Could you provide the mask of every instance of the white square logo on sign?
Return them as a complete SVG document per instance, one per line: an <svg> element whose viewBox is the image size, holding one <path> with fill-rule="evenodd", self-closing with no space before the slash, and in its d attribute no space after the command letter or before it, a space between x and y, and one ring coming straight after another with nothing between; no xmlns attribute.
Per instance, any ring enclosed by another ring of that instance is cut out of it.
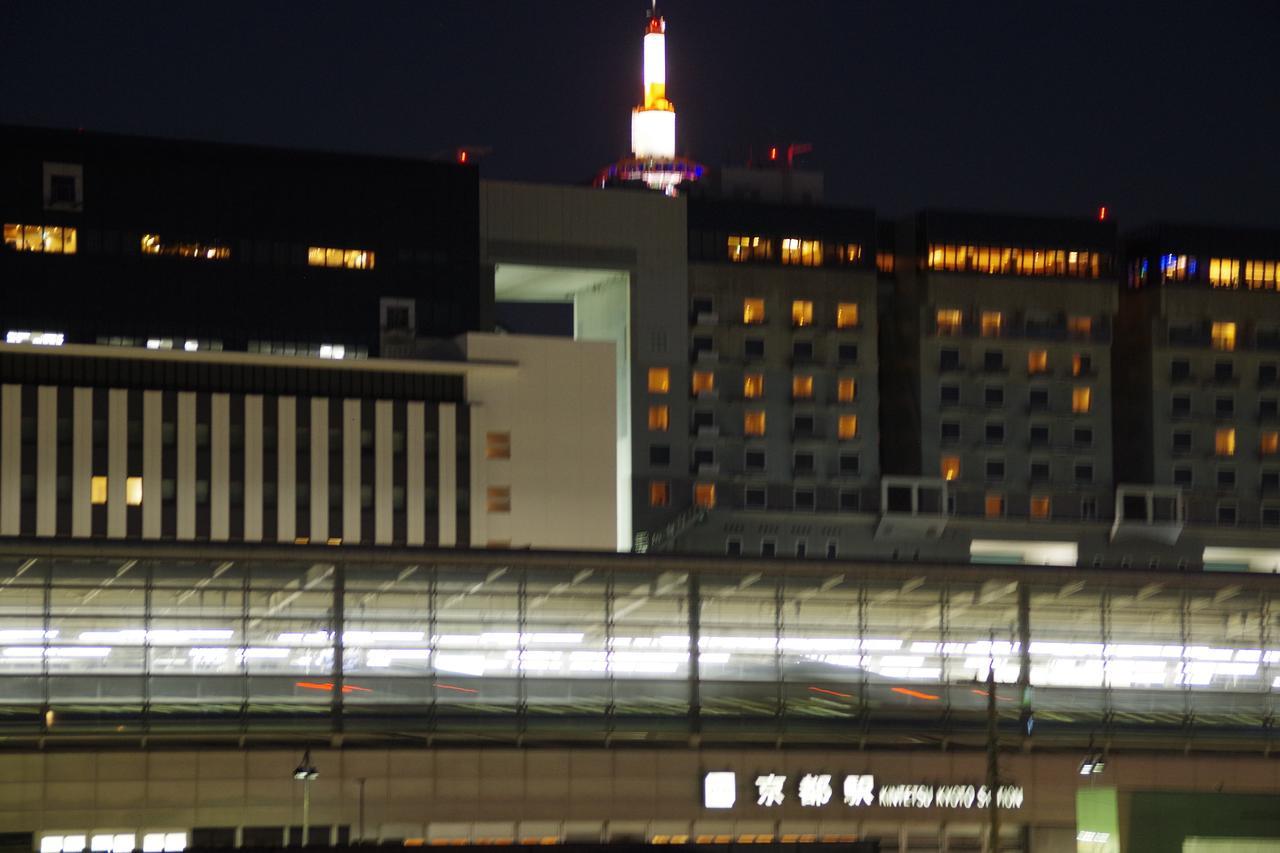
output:
<svg viewBox="0 0 1280 853"><path fill-rule="evenodd" d="M732 808L736 801L736 773L732 771L707 772L704 779L704 806L708 808L723 809Z"/></svg>

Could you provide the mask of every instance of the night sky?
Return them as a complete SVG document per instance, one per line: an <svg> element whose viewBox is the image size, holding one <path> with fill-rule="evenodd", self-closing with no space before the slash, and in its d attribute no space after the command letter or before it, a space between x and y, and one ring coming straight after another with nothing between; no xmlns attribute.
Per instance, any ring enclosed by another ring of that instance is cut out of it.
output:
<svg viewBox="0 0 1280 853"><path fill-rule="evenodd" d="M669 94L678 107L680 149L710 165L738 162L774 143L803 142L816 146L807 163L827 173L828 201L875 207L892 215L927 206L1089 215L1107 203L1124 226L1153 219L1280 226L1280 14L1275 1L1059 2L916 2L912 0L664 0L660 7L668 20ZM485 177L580 182L628 149L630 108L638 99L645 0L430 0L346 3L258 2L73 3L9 1L0 6L0 122L187 138L418 156L448 156L457 145L492 147L481 168Z"/></svg>

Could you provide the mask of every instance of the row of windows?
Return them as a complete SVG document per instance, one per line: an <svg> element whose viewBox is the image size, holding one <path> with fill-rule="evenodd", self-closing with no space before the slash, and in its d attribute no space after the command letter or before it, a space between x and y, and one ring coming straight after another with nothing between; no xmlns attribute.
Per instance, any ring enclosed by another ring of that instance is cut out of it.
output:
<svg viewBox="0 0 1280 853"><path fill-rule="evenodd" d="M760 542L760 557L774 557L778 555L777 541L772 538L763 538ZM726 539L726 556L743 556L743 543L740 537L734 536ZM810 556L810 550L808 540L804 539L797 539L794 543L794 553L796 558L805 558ZM839 551L837 540L829 539L825 545L825 559L837 559Z"/></svg>
<svg viewBox="0 0 1280 853"><path fill-rule="evenodd" d="M1213 433L1213 454L1217 456L1234 456L1237 452L1237 432L1235 427L1217 427ZM1172 452L1176 454L1191 454L1194 449L1193 432L1189 430L1176 430L1172 433L1171 446ZM1259 437L1259 454L1265 456L1277 455L1280 451L1280 432L1273 430L1262 431Z"/></svg>
<svg viewBox="0 0 1280 853"><path fill-rule="evenodd" d="M938 308L935 314L935 327L937 335L952 336L963 334L965 330L965 312L958 308ZM999 337L1005 333L1006 327L1004 311L983 310L979 312L978 330L982 337ZM1066 331L1069 336L1081 339L1088 339L1093 333L1093 317L1073 315L1067 318Z"/></svg>
<svg viewBox="0 0 1280 853"><path fill-rule="evenodd" d="M742 322L746 325L763 325L766 321L766 304L764 298L748 297L743 300L742 311ZM802 328L814 325L814 302L810 300L791 300L791 324L793 328ZM859 307L857 302L838 302L836 308L834 322L836 328L843 329L857 328L859 324ZM695 304L695 314L699 313Z"/></svg>
<svg viewBox="0 0 1280 853"><path fill-rule="evenodd" d="M77 228L67 226L33 225L5 223L3 227L3 240L6 247L14 250L52 253L73 254L77 253Z"/></svg>
<svg viewBox="0 0 1280 853"><path fill-rule="evenodd" d="M743 471L751 473L763 473L767 471L767 453L765 449L757 447L747 447L743 454ZM800 475L817 475L817 455L811 451L795 451L792 457L792 467L790 473ZM843 452L838 455L838 475L845 477L859 476L860 472L860 454L851 452ZM692 462L695 470L703 466L716 466L716 447L698 447L693 450ZM650 465L654 467L668 467L671 463L671 449L669 445L655 445L650 446L649 457Z"/></svg>
<svg viewBox="0 0 1280 853"><path fill-rule="evenodd" d="M743 435L751 437L761 437L766 435L766 413L760 409L744 412L743 419ZM667 432L670 428L670 408L666 405L650 405L648 411L648 429L652 432ZM840 414L836 420L836 437L841 440L852 440L858 437L858 416L854 414ZM793 419L793 433L797 435L813 436L817 427L814 415L796 415ZM696 430L703 426L714 427L714 415L710 412L694 412L693 428Z"/></svg>
<svg viewBox="0 0 1280 853"><path fill-rule="evenodd" d="M859 263L862 256L862 247L855 243L838 243L795 237L784 237L779 241L781 248L781 264L814 267L833 264L846 265ZM727 240L727 257L730 262L765 262L774 260L774 238L757 235L728 235Z"/></svg>
<svg viewBox="0 0 1280 853"><path fill-rule="evenodd" d="M695 396L712 394L716 391L716 375L714 371L704 370L693 370L691 378L691 394ZM647 385L649 393L657 395L668 395L671 386L670 369L663 367L649 368ZM791 381L791 400L809 400L815 397L815 377L811 374L795 374ZM743 375L742 394L745 399L758 399L764 396L765 377L763 373L747 373ZM836 394L838 403L851 403L856 401L857 383L854 377L839 377L836 381Z"/></svg>
<svg viewBox="0 0 1280 853"><path fill-rule="evenodd" d="M942 478L948 481L955 481L960 479L962 475L961 457L957 455L943 455L940 460L939 471ZM999 482L1004 480L1008 474L1004 458L994 457L984 459L983 476L988 482ZM1072 472L1074 481L1079 484L1093 484L1095 475L1095 467L1092 459L1073 462ZM1040 459L1029 462L1028 478L1033 483L1050 481L1051 477L1051 469L1049 460Z"/></svg>
<svg viewBox="0 0 1280 853"><path fill-rule="evenodd" d="M373 270L375 263L375 253L371 251L362 249L343 249L327 247L313 247L308 247L307 258L308 265L313 266L366 270Z"/></svg>
<svg viewBox="0 0 1280 853"><path fill-rule="evenodd" d="M1189 418L1193 416L1191 396L1178 394L1170 397L1170 415L1174 418ZM1213 402L1212 416L1219 419L1236 417L1235 399L1231 396L1216 396ZM1259 400L1258 413L1259 420L1280 417L1276 398L1266 398Z"/></svg>
<svg viewBox="0 0 1280 853"><path fill-rule="evenodd" d="M1042 349L1028 350L1027 359L1027 372L1028 376L1047 375L1050 371L1048 352ZM1073 353L1071 363L1071 375L1075 377L1088 376L1093 373L1092 355L1083 353ZM939 351L939 371L954 371L963 369L959 350L947 348ZM983 370L989 372L1001 372L1007 369L1003 350L986 350L983 354Z"/></svg>
<svg viewBox="0 0 1280 853"><path fill-rule="evenodd" d="M1076 386L1071 390L1070 409L1073 414L1089 414L1092 410L1092 392L1090 386ZM989 408L1003 407L1006 402L1005 388L999 385L988 385L983 388L983 405ZM1050 402L1048 388L1030 388L1028 398L1028 408L1033 411L1048 411ZM940 388L939 401L942 406L957 406L961 404L961 386L953 384L941 384Z"/></svg>
<svg viewBox="0 0 1280 853"><path fill-rule="evenodd" d="M1007 433L1005 421L989 421L984 424L983 437L985 443L989 445L1001 445L1005 443ZM1033 447L1048 447L1051 443L1051 427L1047 424L1032 424L1029 428L1029 445ZM962 442L962 430L960 422L944 421L940 425L940 442L945 445L954 445ZM1071 432L1073 445L1077 447L1092 447L1094 439L1093 428L1088 426L1073 426Z"/></svg>
<svg viewBox="0 0 1280 853"><path fill-rule="evenodd" d="M817 492L810 488L797 488L793 490L791 506L787 507L769 507L766 487L762 485L747 485L742 488L742 506L749 510L762 510L772 508L792 509L800 511L813 511L817 509ZM718 503L717 483L700 482L693 485L693 505L707 509L714 509ZM668 480L654 480L649 482L649 506L656 508L670 507L672 484ZM860 510L860 495L855 489L839 490L837 502L839 510L843 512L856 512Z"/></svg>
<svg viewBox="0 0 1280 853"><path fill-rule="evenodd" d="M791 357L795 362L813 362L815 358L815 346L812 340L797 340L792 342ZM743 357L748 360L760 360L765 358L766 349L764 338L746 338L743 343ZM716 354L714 337L707 335L697 335L692 338L692 349L694 357L712 356ZM841 342L836 345L836 359L841 364L855 364L858 359L858 347L856 343Z"/></svg>
<svg viewBox="0 0 1280 853"><path fill-rule="evenodd" d="M1213 483L1220 489L1235 489L1238 483L1237 474L1235 467L1218 467L1214 473ZM1196 485L1192 466L1186 465L1175 465L1172 470L1172 480L1175 485L1185 488L1190 488ZM1265 492L1280 492L1280 470L1264 470L1259 474L1258 488Z"/></svg>
<svg viewBox="0 0 1280 853"><path fill-rule="evenodd" d="M224 245L195 242L164 242L158 234L142 234L140 247L142 254L171 256L210 260L228 260L231 256L231 249Z"/></svg>
<svg viewBox="0 0 1280 853"><path fill-rule="evenodd" d="M1242 284L1250 290L1276 290L1280 277L1280 260L1266 259L1210 258L1207 269L1209 284L1215 288L1238 289ZM1170 253L1159 256L1158 265L1162 282L1179 282L1203 280L1204 266L1196 255ZM1149 260L1141 259L1130 266L1130 286L1142 287L1146 282L1149 274Z"/></svg>
<svg viewBox="0 0 1280 853"><path fill-rule="evenodd" d="M1110 258L1109 254L1090 251L942 244L930 244L928 254L928 268L932 270L973 272L996 275L1044 276L1069 276L1081 278L1098 278L1110 271Z"/></svg>

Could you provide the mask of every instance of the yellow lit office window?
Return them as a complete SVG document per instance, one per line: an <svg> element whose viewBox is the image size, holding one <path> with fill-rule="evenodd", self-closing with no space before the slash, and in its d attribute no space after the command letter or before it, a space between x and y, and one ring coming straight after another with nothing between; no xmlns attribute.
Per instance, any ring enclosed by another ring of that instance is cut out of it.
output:
<svg viewBox="0 0 1280 853"><path fill-rule="evenodd" d="M804 399L810 399L813 397L814 381L813 376L809 375L793 375L792 394L792 398L797 400Z"/></svg>
<svg viewBox="0 0 1280 853"><path fill-rule="evenodd" d="M375 263L375 252L361 249L344 249L312 246L308 248L308 264L312 266L366 270L373 270Z"/></svg>
<svg viewBox="0 0 1280 853"><path fill-rule="evenodd" d="M1038 374L1042 374L1048 371L1047 356L1047 351L1043 350L1032 350L1028 352L1028 373L1033 375Z"/></svg>
<svg viewBox="0 0 1280 853"><path fill-rule="evenodd" d="M140 237L140 250L143 254L171 256L207 260L225 260L231 257L230 248L223 245L195 242L169 242L162 240L160 235L148 233Z"/></svg>
<svg viewBox="0 0 1280 853"><path fill-rule="evenodd" d="M670 372L668 368L662 367L651 367L648 371L648 392L655 394L665 394L669 392L670 388Z"/></svg>
<svg viewBox="0 0 1280 853"><path fill-rule="evenodd" d="M749 325L761 324L765 322L765 309L764 300L760 298L748 298L743 300L743 323Z"/></svg>
<svg viewBox="0 0 1280 853"><path fill-rule="evenodd" d="M838 438L841 440L850 440L857 437L858 427L858 419L856 415L848 414L850 415L840 415L838 419Z"/></svg>
<svg viewBox="0 0 1280 853"><path fill-rule="evenodd" d="M942 478L947 481L953 481L959 478L961 469L959 456L943 456L941 460L940 469L940 473Z"/></svg>
<svg viewBox="0 0 1280 853"><path fill-rule="evenodd" d="M781 258L783 265L821 266L823 257L823 249L821 241L795 238L783 238L782 243L782 253Z"/></svg>
<svg viewBox="0 0 1280 853"><path fill-rule="evenodd" d="M744 375L743 382L743 396L747 399L757 399L763 396L764 390L764 378L763 374L757 373L749 373Z"/></svg>
<svg viewBox="0 0 1280 853"><path fill-rule="evenodd" d="M670 501L670 483L667 481L651 481L649 491L649 502L651 507L665 507L669 505Z"/></svg>
<svg viewBox="0 0 1280 853"><path fill-rule="evenodd" d="M744 434L748 436L761 436L765 435L766 427L766 419L765 412L761 411L749 411L744 414Z"/></svg>
<svg viewBox="0 0 1280 853"><path fill-rule="evenodd" d="M840 302L837 308L837 328L853 328L859 325L859 308L857 303Z"/></svg>
<svg viewBox="0 0 1280 853"><path fill-rule="evenodd" d="M1214 446L1216 455L1223 456L1232 456L1235 454L1236 440L1236 432L1234 428L1225 427L1215 430L1215 441Z"/></svg>
<svg viewBox="0 0 1280 853"><path fill-rule="evenodd" d="M1005 510L1005 503L1003 494L999 493L988 493L985 497L985 516L988 518L998 518L1003 517Z"/></svg>
<svg viewBox="0 0 1280 853"><path fill-rule="evenodd" d="M772 257L772 240L758 236L730 235L728 239L728 257L731 262L743 262L751 260L766 260Z"/></svg>
<svg viewBox="0 0 1280 853"><path fill-rule="evenodd" d="M100 505L107 503L107 476L92 476L90 486L90 498L91 504Z"/></svg>
<svg viewBox="0 0 1280 853"><path fill-rule="evenodd" d="M1230 259L1210 258L1209 275L1211 286L1217 288L1237 288L1239 285L1240 259Z"/></svg>
<svg viewBox="0 0 1280 853"><path fill-rule="evenodd" d="M1280 452L1280 432L1276 431L1262 431L1260 438L1260 451L1262 455L1275 455Z"/></svg>
<svg viewBox="0 0 1280 853"><path fill-rule="evenodd" d="M812 325L813 321L813 302L808 300L794 300L792 303L792 322L794 327L804 327Z"/></svg>
<svg viewBox="0 0 1280 853"><path fill-rule="evenodd" d="M5 246L13 250L62 254L75 254L77 250L77 228L65 226L27 225L6 222L3 227L3 238Z"/></svg>
<svg viewBox="0 0 1280 853"><path fill-rule="evenodd" d="M126 504L130 506L141 506L143 498L143 482L142 477L126 477Z"/></svg>
<svg viewBox="0 0 1280 853"><path fill-rule="evenodd" d="M1002 334L1003 318L1002 312L996 311L983 311L981 315L981 334L985 337L997 337Z"/></svg>
<svg viewBox="0 0 1280 853"><path fill-rule="evenodd" d="M1091 387L1083 386L1073 388L1072 395L1072 412L1078 414L1084 414L1089 412L1091 408Z"/></svg>
<svg viewBox="0 0 1280 853"><path fill-rule="evenodd" d="M716 491L714 483L697 483L694 488L694 501L697 506L708 509L714 508L716 501Z"/></svg>
<svg viewBox="0 0 1280 853"><path fill-rule="evenodd" d="M861 259L862 253L862 247L858 244L841 244L840 249L840 257L842 262L848 264L856 263Z"/></svg>
<svg viewBox="0 0 1280 853"><path fill-rule="evenodd" d="M1280 277L1280 262L1272 260L1247 260L1245 266L1245 279L1247 286L1251 289L1277 290L1277 278Z"/></svg>
<svg viewBox="0 0 1280 853"><path fill-rule="evenodd" d="M665 405L654 405L649 407L648 418L648 427L650 431L667 431L669 427L669 407Z"/></svg>
<svg viewBox="0 0 1280 853"><path fill-rule="evenodd" d="M1074 377L1078 377L1084 374L1086 370L1086 363L1083 356L1077 352L1072 358L1072 374Z"/></svg>
<svg viewBox="0 0 1280 853"><path fill-rule="evenodd" d="M855 401L856 397L856 380L851 377L843 377L838 380L837 389L837 394L838 402L845 403L850 403Z"/></svg>
<svg viewBox="0 0 1280 853"><path fill-rule="evenodd" d="M715 383L715 376L713 372L709 371L694 371L692 375L691 389L693 395L697 395L714 391Z"/></svg>
<svg viewBox="0 0 1280 853"><path fill-rule="evenodd" d="M511 439L510 432L503 431L501 432L487 432L486 436L485 455L487 459L509 459L511 454Z"/></svg>
<svg viewBox="0 0 1280 853"><path fill-rule="evenodd" d="M487 511L491 513L509 513L511 510L511 491L509 486L492 486L487 488L486 499Z"/></svg>
<svg viewBox="0 0 1280 853"><path fill-rule="evenodd" d="M944 268L945 258L945 252L943 247L939 245L931 245L928 254L928 265L930 269L936 269L940 270Z"/></svg>
<svg viewBox="0 0 1280 853"><path fill-rule="evenodd" d="M940 335L958 335L962 330L962 312L958 309L938 309L936 313L936 319L937 333Z"/></svg>
<svg viewBox="0 0 1280 853"><path fill-rule="evenodd" d="M1234 351L1236 344L1236 324L1232 322L1213 322L1211 328L1211 339L1213 348L1225 351Z"/></svg>
<svg viewBox="0 0 1280 853"><path fill-rule="evenodd" d="M1092 318L1087 316L1072 316L1068 318L1068 330L1071 335L1080 338L1086 338L1090 336L1092 331Z"/></svg>
<svg viewBox="0 0 1280 853"><path fill-rule="evenodd" d="M1049 496L1037 495L1033 495L1030 500L1030 516L1032 519L1043 520L1049 519L1051 515L1051 499Z"/></svg>

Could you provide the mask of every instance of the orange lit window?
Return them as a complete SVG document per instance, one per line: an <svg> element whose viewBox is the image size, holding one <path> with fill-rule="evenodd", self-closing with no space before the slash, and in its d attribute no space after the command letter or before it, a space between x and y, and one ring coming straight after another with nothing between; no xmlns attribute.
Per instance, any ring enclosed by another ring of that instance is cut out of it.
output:
<svg viewBox="0 0 1280 853"><path fill-rule="evenodd" d="M1212 287L1219 288L1238 288L1240 280L1240 259L1227 259L1211 258L1209 265L1209 277Z"/></svg>
<svg viewBox="0 0 1280 853"><path fill-rule="evenodd" d="M1073 337L1086 338L1090 336L1092 331L1092 318L1087 316L1073 316L1068 318L1068 331Z"/></svg>
<svg viewBox="0 0 1280 853"><path fill-rule="evenodd" d="M1082 386L1073 389L1072 394L1072 412L1078 414L1088 413L1091 408L1091 388Z"/></svg>
<svg viewBox="0 0 1280 853"><path fill-rule="evenodd" d="M1234 428L1220 428L1215 431L1215 454L1221 456L1233 456L1235 453L1236 441L1236 433Z"/></svg>
<svg viewBox="0 0 1280 853"><path fill-rule="evenodd" d="M983 311L981 315L981 334L985 337L997 337L1001 335L1002 331L1003 317L1002 312L996 311Z"/></svg>
<svg viewBox="0 0 1280 853"><path fill-rule="evenodd" d="M728 237L728 257L731 262L744 262L750 260L764 260L772 257L772 240L758 236L745 236L733 235Z"/></svg>
<svg viewBox="0 0 1280 853"><path fill-rule="evenodd" d="M1030 500L1030 515L1032 519L1038 519L1042 520L1050 518L1051 513L1051 498L1048 496L1038 495L1033 495Z"/></svg>
<svg viewBox="0 0 1280 853"><path fill-rule="evenodd" d="M367 270L374 269L375 253L371 251L358 249L342 249L322 247L308 247L308 265L315 266ZM144 252L146 250L144 237Z"/></svg>
<svg viewBox="0 0 1280 853"><path fill-rule="evenodd" d="M3 227L3 244L15 250L24 251L67 254L75 254L77 250L77 231L75 227L62 226L28 225L5 223Z"/></svg>
<svg viewBox="0 0 1280 853"><path fill-rule="evenodd" d="M1260 452L1264 455L1275 455L1280 452L1280 432L1274 431L1265 431L1261 433L1260 442Z"/></svg>
<svg viewBox="0 0 1280 853"><path fill-rule="evenodd" d="M656 394L665 394L669 392L670 386L670 372L668 368L658 367L654 367L648 369L648 392Z"/></svg>
<svg viewBox="0 0 1280 853"><path fill-rule="evenodd" d="M856 380L851 377L845 377L838 380L837 392L838 402L845 403L850 403L855 401L856 397Z"/></svg>
<svg viewBox="0 0 1280 853"><path fill-rule="evenodd" d="M649 489L649 502L651 507L665 507L669 505L670 501L670 483L667 481L651 481Z"/></svg>
<svg viewBox="0 0 1280 853"><path fill-rule="evenodd" d="M944 456L941 460L940 470L943 479L949 481L953 481L959 478L961 469L959 456Z"/></svg>
<svg viewBox="0 0 1280 853"><path fill-rule="evenodd" d="M956 335L960 333L962 329L962 312L958 309L938 309L936 313L936 319L937 333L940 335Z"/></svg>
<svg viewBox="0 0 1280 853"><path fill-rule="evenodd" d="M1232 322L1214 322L1211 327L1212 348L1225 351L1234 351L1236 343L1236 324Z"/></svg>
<svg viewBox="0 0 1280 853"><path fill-rule="evenodd" d="M1043 350L1031 350L1028 354L1028 373L1034 375L1048 372L1047 357L1047 351Z"/></svg>
<svg viewBox="0 0 1280 853"><path fill-rule="evenodd" d="M1002 517L1005 513L1005 503L1003 494L999 493L988 493L985 497L985 516L988 518L997 518Z"/></svg>
<svg viewBox="0 0 1280 853"><path fill-rule="evenodd" d="M744 434L748 436L761 436L765 435L766 423L765 411L749 411L744 414Z"/></svg>
<svg viewBox="0 0 1280 853"><path fill-rule="evenodd" d="M748 298L743 300L743 323L749 325L763 324L765 321L765 311L764 300L760 298Z"/></svg>
<svg viewBox="0 0 1280 853"><path fill-rule="evenodd" d="M487 487L487 511L491 513L509 513L511 510L511 498L510 487L505 486Z"/></svg>
<svg viewBox="0 0 1280 853"><path fill-rule="evenodd" d="M895 270L895 257L892 253L886 252L878 252L876 255L876 264L878 272L885 274L892 274Z"/></svg>
<svg viewBox="0 0 1280 853"><path fill-rule="evenodd" d="M1077 377L1085 374L1089 369L1090 361L1080 354L1073 354L1072 363L1072 375Z"/></svg>
<svg viewBox="0 0 1280 853"><path fill-rule="evenodd" d="M669 427L669 407L665 405L655 405L649 407L648 422L648 426L651 431L667 431Z"/></svg>
<svg viewBox="0 0 1280 853"><path fill-rule="evenodd" d="M107 503L107 476L92 476L90 486L90 498L91 504L100 505Z"/></svg>
<svg viewBox="0 0 1280 853"><path fill-rule="evenodd" d="M783 238L781 262L788 265L822 266L822 242L815 240L807 240L795 238Z"/></svg>
<svg viewBox="0 0 1280 853"><path fill-rule="evenodd" d="M509 459L511 454L511 437L509 432L487 432L486 437L486 443L485 454L487 459Z"/></svg>
<svg viewBox="0 0 1280 853"><path fill-rule="evenodd" d="M231 254L229 247L219 245L190 242L163 242L158 234L143 234L140 241L140 249L143 254L164 255L202 259L210 259L223 260L230 258Z"/></svg>
<svg viewBox="0 0 1280 853"><path fill-rule="evenodd" d="M714 391L715 383L715 377L713 372L707 371L694 371L692 377L692 394L697 395Z"/></svg>
<svg viewBox="0 0 1280 853"><path fill-rule="evenodd" d="M792 399L811 399L813 396L814 380L812 376L808 375L797 375L793 377L792 392Z"/></svg>
<svg viewBox="0 0 1280 853"><path fill-rule="evenodd" d="M697 506L709 509L714 507L716 503L716 495L715 484L711 483L697 483L694 488L694 501Z"/></svg>
<svg viewBox="0 0 1280 853"><path fill-rule="evenodd" d="M744 374L743 385L743 396L747 399L757 399L763 396L764 375L757 373Z"/></svg>
<svg viewBox="0 0 1280 853"><path fill-rule="evenodd" d="M803 327L812 325L813 321L813 302L806 300L794 300L792 303L792 322L794 327Z"/></svg>
<svg viewBox="0 0 1280 853"><path fill-rule="evenodd" d="M841 244L839 248L840 250L840 258L843 263L851 264L860 261L862 254L862 247L858 244Z"/></svg>
<svg viewBox="0 0 1280 853"><path fill-rule="evenodd" d="M857 415L840 415L838 421L838 438L841 440L850 440L857 437L858 423Z"/></svg>
<svg viewBox="0 0 1280 853"><path fill-rule="evenodd" d="M858 326L859 322L859 311L857 303L842 303L838 303L837 312L837 328L852 328Z"/></svg>

